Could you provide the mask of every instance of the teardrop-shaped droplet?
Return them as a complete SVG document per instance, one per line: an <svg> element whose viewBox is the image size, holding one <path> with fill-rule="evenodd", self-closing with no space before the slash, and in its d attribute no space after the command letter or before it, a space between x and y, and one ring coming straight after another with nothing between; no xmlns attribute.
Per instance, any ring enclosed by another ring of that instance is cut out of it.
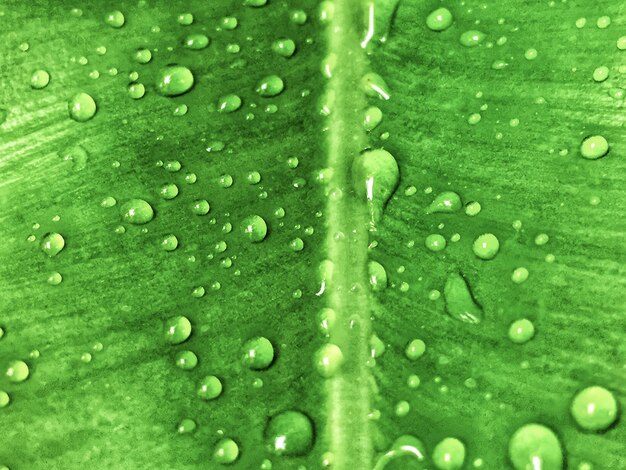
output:
<svg viewBox="0 0 626 470"><path fill-rule="evenodd" d="M462 208L462 202L460 197L456 192L446 191L436 196L435 198L426 210L426 214L437 213L449 213L457 211Z"/></svg>
<svg viewBox="0 0 626 470"><path fill-rule="evenodd" d="M460 273L452 273L447 278L444 289L444 296L447 312L452 317L463 322L477 324L483 319L483 310L474 299L469 286L465 278Z"/></svg>
<svg viewBox="0 0 626 470"><path fill-rule="evenodd" d="M367 151L356 157L352 165L352 179L357 196L367 201L370 208L370 213L372 222L377 222L381 216L385 205L395 190L399 182L399 170L398 165L393 155L385 150L381 149L376 149Z"/></svg>

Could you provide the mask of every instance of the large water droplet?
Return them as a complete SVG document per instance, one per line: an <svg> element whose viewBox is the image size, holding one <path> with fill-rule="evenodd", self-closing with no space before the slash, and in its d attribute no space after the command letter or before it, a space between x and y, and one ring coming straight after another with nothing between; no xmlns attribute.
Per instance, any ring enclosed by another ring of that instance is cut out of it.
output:
<svg viewBox="0 0 626 470"><path fill-rule="evenodd" d="M451 213L460 210L462 207L462 202L460 197L456 192L446 191L448 192L443 192L436 196L435 198L426 210L426 214L437 213Z"/></svg>
<svg viewBox="0 0 626 470"><path fill-rule="evenodd" d="M178 65L169 65L160 70L157 75L156 86L158 91L165 96L175 96L183 94L190 90L194 83L194 77L191 71L186 67Z"/></svg>
<svg viewBox="0 0 626 470"><path fill-rule="evenodd" d="M264 240L267 234L267 225L265 221L261 216L256 215L252 215L247 217L242 221L241 226L241 230L243 234L249 241L254 242L260 242Z"/></svg>
<svg viewBox="0 0 626 470"><path fill-rule="evenodd" d="M599 386L592 386L579 391L573 399L570 409L573 417L578 425L583 429L589 431L603 431L610 427L617 420L618 410L618 406L614 395L608 390Z"/></svg>
<svg viewBox="0 0 626 470"><path fill-rule="evenodd" d="M381 149L375 149L363 153L355 158L352 167L352 179L357 196L367 201L370 211L372 222L376 222L380 219L384 207L397 187L399 180L399 168L394 156L385 150Z"/></svg>
<svg viewBox="0 0 626 470"><path fill-rule="evenodd" d="M56 232L52 232L45 235L43 239L42 238L41 248L47 255L51 257L56 255L63 249L65 245L65 241L62 235Z"/></svg>
<svg viewBox="0 0 626 470"><path fill-rule="evenodd" d="M271 418L265 430L265 436L268 443L268 447L270 451L278 455L295 456L301 456L306 454L313 447L314 433L313 423L310 418L302 412L289 410L276 415Z"/></svg>
<svg viewBox="0 0 626 470"><path fill-rule="evenodd" d="M315 354L314 359L315 367L318 373L323 377L328 378L336 374L342 364L344 359L342 351L336 344L328 344L321 346Z"/></svg>
<svg viewBox="0 0 626 470"><path fill-rule="evenodd" d="M511 438L509 444L509 457L513 465L516 470L532 470L536 469L547 470L563 470L563 455L561 445L557 437L551 429L539 424L532 423L523 426L516 431Z"/></svg>
<svg viewBox="0 0 626 470"><path fill-rule="evenodd" d="M274 349L272 344L266 337L258 337L247 340L243 347L243 363L252 370L260 370L268 368L274 360Z"/></svg>
<svg viewBox="0 0 626 470"><path fill-rule="evenodd" d="M239 455L239 447L237 443L232 439L228 438L222 438L216 445L213 456L215 461L221 464L230 464L236 461Z"/></svg>
<svg viewBox="0 0 626 470"><path fill-rule="evenodd" d="M499 242L496 236L490 233L486 233L481 235L477 237L472 246L473 251L476 256L484 260L489 260L495 257L499 250Z"/></svg>
<svg viewBox="0 0 626 470"><path fill-rule="evenodd" d="M265 77L259 81L256 87L256 91L260 96L267 97L272 97L276 96L282 92L284 88L284 82L279 76L275 75L270 75Z"/></svg>
<svg viewBox="0 0 626 470"><path fill-rule="evenodd" d="M97 109L95 101L89 94L81 92L73 96L68 102L68 108L70 117L77 122L85 122L92 118L95 114Z"/></svg>
<svg viewBox="0 0 626 470"><path fill-rule="evenodd" d="M583 157L587 159L597 159L604 156L608 153L609 149L609 145L607 141L603 136L596 135L588 137L582 142L580 150Z"/></svg>
<svg viewBox="0 0 626 470"><path fill-rule="evenodd" d="M138 225L144 224L152 220L154 213L150 204L142 199L132 199L121 205L120 210L123 220L126 222Z"/></svg>
<svg viewBox="0 0 626 470"><path fill-rule="evenodd" d="M165 323L164 334L166 340L171 344L179 344L185 341L190 337L192 330L191 322L184 316L175 316L167 319Z"/></svg>
<svg viewBox="0 0 626 470"><path fill-rule="evenodd" d="M429 14L426 20L426 24L430 30L439 32L444 30L448 28L452 24L453 18L451 12L446 8L441 7L435 10Z"/></svg>
<svg viewBox="0 0 626 470"><path fill-rule="evenodd" d="M373 291L379 291L384 290L387 286L388 279L386 270L381 264L376 261L371 260L368 264L368 273L369 277L370 285Z"/></svg>
<svg viewBox="0 0 626 470"><path fill-rule="evenodd" d="M476 324L482 320L483 314L482 309L473 298L470 288L465 278L459 273L452 273L447 278L444 289L444 296L447 312L452 317L463 322Z"/></svg>
<svg viewBox="0 0 626 470"><path fill-rule="evenodd" d="M435 465L439 470L459 470L463 465L466 452L464 443L455 438L449 437L439 442L434 448L432 458Z"/></svg>
<svg viewBox="0 0 626 470"><path fill-rule="evenodd" d="M28 377L30 373L29 367L24 361L18 360L14 360L9 363L7 368L5 374L9 381L16 383L24 382Z"/></svg>
<svg viewBox="0 0 626 470"><path fill-rule="evenodd" d="M197 393L198 397L204 400L212 400L220 396L222 392L223 388L222 384L219 378L213 375L209 375L204 377L199 383L197 387Z"/></svg>

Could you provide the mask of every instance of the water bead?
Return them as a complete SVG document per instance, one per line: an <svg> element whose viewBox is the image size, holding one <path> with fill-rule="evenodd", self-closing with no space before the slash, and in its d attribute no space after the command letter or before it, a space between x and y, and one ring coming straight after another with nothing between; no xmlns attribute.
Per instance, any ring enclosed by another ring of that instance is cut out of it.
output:
<svg viewBox="0 0 626 470"><path fill-rule="evenodd" d="M383 115L382 111L377 106L371 106L365 111L364 120L363 124L366 131L371 131L377 127L381 123Z"/></svg>
<svg viewBox="0 0 626 470"><path fill-rule="evenodd" d="M126 222L137 225L145 224L152 220L154 216L154 211L149 203L142 199L132 199L121 205L120 210L123 221Z"/></svg>
<svg viewBox="0 0 626 470"><path fill-rule="evenodd" d="M486 233L481 235L477 237L472 246L473 251L476 256L484 260L489 260L495 257L499 250L499 242L496 236L490 233Z"/></svg>
<svg viewBox="0 0 626 470"><path fill-rule="evenodd" d="M481 307L474 299L469 286L465 278L459 273L451 273L447 279L444 288L444 297L446 306L446 310L451 317L466 323L471 323L475 324L480 322L483 316L483 312Z"/></svg>
<svg viewBox="0 0 626 470"><path fill-rule="evenodd" d="M529 341L534 337L535 331L534 324L529 320L524 318L519 320L514 321L510 326L508 332L508 336L510 340L514 343L519 344L523 344Z"/></svg>
<svg viewBox="0 0 626 470"><path fill-rule="evenodd" d="M177 20L178 24L185 26L191 25L193 23L194 19L193 14L189 13L182 13L177 16Z"/></svg>
<svg viewBox="0 0 626 470"><path fill-rule="evenodd" d="M621 37L617 39L616 46L619 50L626 50L626 36L621 36Z"/></svg>
<svg viewBox="0 0 626 470"><path fill-rule="evenodd" d="M480 44L484 39L486 35L482 32L477 30L470 30L461 34L459 40L462 45L466 47L474 47Z"/></svg>
<svg viewBox="0 0 626 470"><path fill-rule="evenodd" d="M608 78L610 70L607 66L600 66L595 69L592 76L593 76L593 80L597 82L602 82L606 80Z"/></svg>
<svg viewBox="0 0 626 470"><path fill-rule="evenodd" d="M161 247L166 251L174 251L178 246L178 240L176 236L172 234L169 234L164 237L161 242Z"/></svg>
<svg viewBox="0 0 626 470"><path fill-rule="evenodd" d="M185 341L190 337L192 330L191 322L184 316L175 316L167 319L165 323L164 334L166 341L172 344L179 344Z"/></svg>
<svg viewBox="0 0 626 470"><path fill-rule="evenodd" d="M274 349L272 344L266 337L257 337L247 340L243 346L243 362L245 366L253 370L260 370L267 369L272 363L274 359Z"/></svg>
<svg viewBox="0 0 626 470"><path fill-rule="evenodd" d="M216 444L215 449L213 455L215 461L223 465L230 464L236 461L239 455L239 447L237 443L232 439L228 438L223 438Z"/></svg>
<svg viewBox="0 0 626 470"><path fill-rule="evenodd" d="M469 203L465 206L465 214L471 217L478 215L482 209L481 204L478 202L474 201Z"/></svg>
<svg viewBox="0 0 626 470"><path fill-rule="evenodd" d="M441 7L437 9L432 12L427 16L426 23L427 27L433 31L439 32L449 28L452 23L453 18L451 12L446 8Z"/></svg>
<svg viewBox="0 0 626 470"><path fill-rule="evenodd" d="M114 10L106 14L105 19L105 23L114 28L121 28L125 22L125 18L122 12L118 10Z"/></svg>
<svg viewBox="0 0 626 470"><path fill-rule="evenodd" d="M60 285L63 279L63 278L61 274L57 272L53 272L48 276L47 281L48 284L54 286Z"/></svg>
<svg viewBox="0 0 626 470"><path fill-rule="evenodd" d="M368 273L370 285L373 291L379 291L384 290L387 286L388 280L387 273L384 267L376 261L372 260L368 264Z"/></svg>
<svg viewBox="0 0 626 470"><path fill-rule="evenodd" d="M275 75L269 75L260 80L257 85L255 90L260 96L265 97L273 97L279 95L284 89L284 82L279 76Z"/></svg>
<svg viewBox="0 0 626 470"><path fill-rule="evenodd" d="M302 10L295 10L291 12L290 13L290 19L294 24L301 25L305 24L307 20L307 14Z"/></svg>
<svg viewBox="0 0 626 470"><path fill-rule="evenodd" d="M220 396L223 390L223 386L220 380L216 376L211 375L203 377L199 383L197 389L197 393L198 397L204 400L212 400Z"/></svg>
<svg viewBox="0 0 626 470"><path fill-rule="evenodd" d="M577 424L583 429L589 431L603 431L610 427L617 420L618 410L618 406L614 395L608 390L599 386L592 386L584 389L577 393L572 402L570 410L573 417Z"/></svg>
<svg viewBox="0 0 626 470"><path fill-rule="evenodd" d="M191 209L194 214L200 216L208 214L210 210L210 204L205 200L197 200L193 202Z"/></svg>
<svg viewBox="0 0 626 470"><path fill-rule="evenodd" d="M95 115L97 108L95 101L89 94L81 92L73 96L68 102L68 109L70 117L77 122L84 122L90 120Z"/></svg>
<svg viewBox="0 0 626 470"><path fill-rule="evenodd" d="M595 135L596 136L591 136L584 139L581 145L580 151L582 156L587 159L597 159L607 154L609 150L609 145L607 141L603 136Z"/></svg>
<svg viewBox="0 0 626 470"><path fill-rule="evenodd" d="M45 235L42 240L41 247L42 251L51 257L57 255L61 251L62 251L65 245L65 241L62 235L56 232L52 232Z"/></svg>
<svg viewBox="0 0 626 470"><path fill-rule="evenodd" d="M431 234L426 237L425 242L425 247L434 252L438 252L443 250L446 246L446 240L442 235L438 234Z"/></svg>
<svg viewBox="0 0 626 470"><path fill-rule="evenodd" d="M509 457L515 470L527 470L531 469L552 470L563 470L563 453L559 439L552 430L540 424L531 423L523 426L514 433L509 442Z"/></svg>
<svg viewBox="0 0 626 470"><path fill-rule="evenodd" d="M10 402L10 397L6 391L0 390L0 408L3 408L7 406Z"/></svg>
<svg viewBox="0 0 626 470"><path fill-rule="evenodd" d="M191 433L195 430L197 426L194 420L187 418L185 418L180 421L177 427L177 432L180 434L186 434Z"/></svg>
<svg viewBox="0 0 626 470"><path fill-rule="evenodd" d="M304 243L302 239L298 237L290 241L289 245L292 250L296 252L302 251L304 248Z"/></svg>
<svg viewBox="0 0 626 470"><path fill-rule="evenodd" d="M26 380L29 376L30 372L29 367L24 361L18 360L14 360L9 363L7 368L5 374L9 381L16 383L20 383Z"/></svg>
<svg viewBox="0 0 626 470"><path fill-rule="evenodd" d="M220 21L221 27L226 30L232 30L236 29L238 25L238 21L237 18L233 17L222 17Z"/></svg>
<svg viewBox="0 0 626 470"><path fill-rule="evenodd" d="M320 347L314 356L314 363L317 371L323 378L328 378L336 374L344 360L343 354L340 348L334 344L329 343Z"/></svg>
<svg viewBox="0 0 626 470"><path fill-rule="evenodd" d="M261 174L257 171L252 171L247 174L246 179L247 180L249 184L253 185L258 184L261 180Z"/></svg>
<svg viewBox="0 0 626 470"><path fill-rule="evenodd" d="M467 121L470 125L475 125L479 123L481 121L482 117L480 113L474 113L470 115L469 114Z"/></svg>
<svg viewBox="0 0 626 470"><path fill-rule="evenodd" d="M131 83L128 87L127 91L130 98L135 99L135 100L140 99L144 96L145 96L145 87L143 84L139 83Z"/></svg>
<svg viewBox="0 0 626 470"><path fill-rule="evenodd" d="M202 34L191 34L186 36L183 42L184 47L188 49L195 50L201 50L207 47L210 43L210 39L206 35Z"/></svg>
<svg viewBox="0 0 626 470"><path fill-rule="evenodd" d="M465 446L461 441L455 438L449 437L439 442L434 448L432 458L435 465L439 470L459 470L463 465L466 453Z"/></svg>
<svg viewBox="0 0 626 470"><path fill-rule="evenodd" d="M360 82L361 88L366 95L370 97L377 97L384 100L389 100L391 96L390 95L389 87L383 78L379 75L372 72L368 72L362 77Z"/></svg>
<svg viewBox="0 0 626 470"><path fill-rule="evenodd" d="M267 225L265 221L261 216L256 215L252 215L247 217L242 221L241 226L241 231L246 239L252 242L260 242L264 240L267 234Z"/></svg>
<svg viewBox="0 0 626 470"><path fill-rule="evenodd" d="M265 431L265 436L270 451L276 455L295 456L301 456L306 454L313 447L314 433L313 424L309 417L298 411L292 411L290 410L277 414L270 419Z"/></svg>
<svg viewBox="0 0 626 470"><path fill-rule="evenodd" d="M44 88L48 85L50 80L50 76L48 72L40 69L32 73L30 84L33 89L40 89Z"/></svg>
<svg viewBox="0 0 626 470"><path fill-rule="evenodd" d="M524 267L519 267L514 270L511 276L511 280L516 284L520 284L524 282L528 279L529 273L529 271Z"/></svg>
<svg viewBox="0 0 626 470"><path fill-rule="evenodd" d="M526 50L524 55L527 60L535 60L538 55L537 49L531 48L527 50Z"/></svg>
<svg viewBox="0 0 626 470"><path fill-rule="evenodd" d="M197 355L193 352L188 350L183 350L176 353L175 359L175 363L178 368L185 370L191 370L196 367L198 363L198 359Z"/></svg>
<svg viewBox="0 0 626 470"><path fill-rule="evenodd" d="M449 191L439 193L431 203L426 210L426 214L437 213L451 213L460 210L462 206L462 202L460 197L457 193Z"/></svg>
<svg viewBox="0 0 626 470"><path fill-rule="evenodd" d="M241 107L242 103L241 99L238 95L234 94L230 94L222 96L218 100L217 107L219 112L229 113L233 112L237 110Z"/></svg>
<svg viewBox="0 0 626 470"><path fill-rule="evenodd" d="M597 19L596 26L600 29L605 29L609 27L611 23L611 20L609 16L602 16Z"/></svg>
<svg viewBox="0 0 626 470"><path fill-rule="evenodd" d="M294 41L290 39L278 39L272 43L272 50L277 54L283 57L288 58L292 56L295 52L296 47Z"/></svg>
<svg viewBox="0 0 626 470"><path fill-rule="evenodd" d="M159 70L157 75L156 86L157 90L164 96L177 96L188 92L192 87L194 83L194 77L191 71L186 67L178 65L169 65Z"/></svg>
<svg viewBox="0 0 626 470"><path fill-rule="evenodd" d="M363 200L367 201L370 207L371 216L373 221L378 221L382 215L383 208L391 197L399 182L399 168L395 157L387 151L382 149L373 149L365 152L355 158L352 165L352 180L357 196Z"/></svg>
<svg viewBox="0 0 626 470"><path fill-rule="evenodd" d="M426 345L424 341L419 339L414 339L408 343L405 349L405 354L407 358L413 361L418 359L424 355L426 349Z"/></svg>

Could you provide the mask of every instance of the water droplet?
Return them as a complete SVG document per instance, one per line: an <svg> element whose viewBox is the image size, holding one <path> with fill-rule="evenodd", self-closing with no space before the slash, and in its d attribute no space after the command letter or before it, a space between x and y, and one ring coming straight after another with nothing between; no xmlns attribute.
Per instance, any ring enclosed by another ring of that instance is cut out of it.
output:
<svg viewBox="0 0 626 470"><path fill-rule="evenodd" d="M534 324L529 320L524 318L519 320L514 321L509 327L508 336L511 341L518 344L522 344L527 342L534 337L535 331Z"/></svg>
<svg viewBox="0 0 626 470"><path fill-rule="evenodd" d="M142 199L132 199L121 205L120 210L123 221L133 224L138 225L144 224L149 222L153 219L154 211L149 203Z"/></svg>
<svg viewBox="0 0 626 470"><path fill-rule="evenodd" d="M536 49L532 48L531 48L527 50L526 50L524 55L527 60L533 60L537 58L538 53Z"/></svg>
<svg viewBox="0 0 626 470"><path fill-rule="evenodd" d="M444 297L448 314L452 317L463 322L477 324L482 320L483 314L482 309L474 299L469 286L465 278L459 273L452 273L447 278L444 289Z"/></svg>
<svg viewBox="0 0 626 470"><path fill-rule="evenodd" d="M291 12L290 13L290 19L294 24L301 25L305 24L307 20L307 14L302 10L298 9Z"/></svg>
<svg viewBox="0 0 626 470"><path fill-rule="evenodd" d="M114 10L105 15L105 23L114 28L120 28L124 25L125 21L124 14L118 10Z"/></svg>
<svg viewBox="0 0 626 470"><path fill-rule="evenodd" d="M439 470L459 470L463 465L466 453L465 446L461 441L455 438L449 437L439 442L434 448L432 457L435 465Z"/></svg>
<svg viewBox="0 0 626 470"><path fill-rule="evenodd" d="M196 200L192 205L191 209L194 214L200 216L208 214L210 210L210 206L207 200Z"/></svg>
<svg viewBox="0 0 626 470"><path fill-rule="evenodd" d="M273 97L279 95L284 89L284 82L279 76L275 75L270 75L265 77L259 81L256 87L256 91L260 96L267 97Z"/></svg>
<svg viewBox="0 0 626 470"><path fill-rule="evenodd" d="M184 47L188 49L195 50L201 50L207 47L210 43L210 39L206 35L202 34L191 34L186 36L183 42Z"/></svg>
<svg viewBox="0 0 626 470"><path fill-rule="evenodd" d="M9 381L16 383L20 383L24 381L29 377L30 371L28 365L24 361L18 360L14 360L9 363L5 374Z"/></svg>
<svg viewBox="0 0 626 470"><path fill-rule="evenodd" d="M609 16L602 16L597 19L596 26L600 29L605 29L609 27L611 23L611 20Z"/></svg>
<svg viewBox="0 0 626 470"><path fill-rule="evenodd" d="M381 149L375 149L363 153L355 158L352 167L352 180L357 196L367 201L369 206L372 223L378 221L382 214L383 208L395 190L399 182L399 169L394 156L385 150Z"/></svg>
<svg viewBox="0 0 626 470"><path fill-rule="evenodd" d="M298 411L285 411L272 417L267 426L265 432L265 436L270 451L275 454L289 456L301 456L306 454L313 447L314 433L313 423L307 415Z"/></svg>
<svg viewBox="0 0 626 470"><path fill-rule="evenodd" d="M370 354L372 358L377 358L382 356L386 350L386 347L384 343L377 335L373 334L369 340Z"/></svg>
<svg viewBox="0 0 626 470"><path fill-rule="evenodd" d="M589 431L603 431L610 427L617 419L618 411L618 406L614 395L608 390L599 386L592 386L579 391L573 399L570 410L573 417L577 424L583 429Z"/></svg>
<svg viewBox="0 0 626 470"><path fill-rule="evenodd" d="M197 393L198 397L204 400L212 400L220 396L222 392L223 388L221 381L216 376L211 375L203 377L199 383L197 387Z"/></svg>
<svg viewBox="0 0 626 470"><path fill-rule="evenodd" d="M331 308L323 308L318 314L317 318L318 322L318 326L320 330L325 336L329 336L332 329L336 322L336 315L335 311Z"/></svg>
<svg viewBox="0 0 626 470"><path fill-rule="evenodd" d="M559 440L552 430L540 424L531 423L523 426L516 431L511 438L509 444L509 457L515 469L518 470L539 469L544 470L562 470L563 466L563 453Z"/></svg>
<svg viewBox="0 0 626 470"><path fill-rule="evenodd" d="M426 237L425 242L425 247L434 252L438 252L443 250L446 246L446 240L442 235L438 234L431 234Z"/></svg>
<svg viewBox="0 0 626 470"><path fill-rule="evenodd" d="M292 250L296 252L302 251L304 248L304 243L302 239L298 237L290 241L289 245Z"/></svg>
<svg viewBox="0 0 626 470"><path fill-rule="evenodd" d="M442 31L446 29L451 26L453 19L451 12L446 8L441 7L435 10L429 14L426 20L427 27L433 31Z"/></svg>
<svg viewBox="0 0 626 470"><path fill-rule="evenodd" d="M499 242L496 236L490 233L486 233L481 235L477 237L472 246L473 251L476 256L484 260L489 260L495 257L499 250Z"/></svg>
<svg viewBox="0 0 626 470"><path fill-rule="evenodd" d="M475 125L479 123L481 121L482 117L479 113L474 113L469 115L467 120L470 125Z"/></svg>
<svg viewBox="0 0 626 470"><path fill-rule="evenodd" d="M408 343L405 349L405 353L407 358L413 361L418 359L422 357L426 350L426 345L424 341L419 339L414 339Z"/></svg>
<svg viewBox="0 0 626 470"><path fill-rule="evenodd" d="M68 108L70 117L77 122L85 122L92 118L95 114L97 109L96 104L92 97L89 94L81 92L73 96L68 102Z"/></svg>
<svg viewBox="0 0 626 470"><path fill-rule="evenodd" d="M474 47L480 44L484 39L486 35L482 32L477 30L469 30L462 33L459 40L462 45L466 47Z"/></svg>
<svg viewBox="0 0 626 470"><path fill-rule="evenodd" d="M178 246L178 240L176 236L172 234L171 234L164 236L164 237L161 242L161 247L166 251L174 251Z"/></svg>
<svg viewBox="0 0 626 470"><path fill-rule="evenodd" d="M361 87L364 92L367 96L374 97L378 97L384 100L388 100L391 98L388 86L384 80L381 76L373 72L369 72L364 75L361 80Z"/></svg>
<svg viewBox="0 0 626 470"><path fill-rule="evenodd" d="M255 215L251 215L243 220L241 224L241 230L245 238L252 242L260 242L264 240L267 234L267 225L265 221L261 216Z"/></svg>
<svg viewBox="0 0 626 470"><path fill-rule="evenodd" d="M184 342L190 337L192 330L192 326L189 320L184 316L175 316L167 319L165 323L164 334L166 341L172 344L179 344Z"/></svg>
<svg viewBox="0 0 626 470"><path fill-rule="evenodd" d="M338 371L342 364L344 359L342 351L337 345L328 343L320 347L315 354L314 359L315 367L318 373L323 377L328 378L334 375Z"/></svg>
<svg viewBox="0 0 626 470"><path fill-rule="evenodd" d="M266 337L257 337L247 340L243 346L243 362L245 366L253 370L260 370L267 369L272 363L274 359L274 349L272 344Z"/></svg>
<svg viewBox="0 0 626 470"><path fill-rule="evenodd" d="M214 456L215 461L223 465L232 463L236 461L239 455L239 447L237 443L232 439L228 438L223 438L216 444L213 456Z"/></svg>
<svg viewBox="0 0 626 470"><path fill-rule="evenodd" d="M596 135L588 137L582 142L580 150L583 157L587 159L597 159L604 156L608 153L609 149L609 145L607 141L603 136Z"/></svg>
<svg viewBox="0 0 626 470"><path fill-rule="evenodd" d="M217 107L219 112L231 113L237 110L241 107L242 103L241 99L238 95L234 94L229 94L223 96L218 99Z"/></svg>
<svg viewBox="0 0 626 470"><path fill-rule="evenodd" d="M128 87L127 91L129 96L133 99L137 100L142 98L145 94L145 86L141 83L131 83Z"/></svg>
<svg viewBox="0 0 626 470"><path fill-rule="evenodd" d="M465 211L466 215L473 217L479 214L482 208L480 203L475 201L468 203L465 207Z"/></svg>
<svg viewBox="0 0 626 470"><path fill-rule="evenodd" d="M194 19L193 14L191 13L182 13L177 16L177 20L178 24L185 26L191 25L193 23Z"/></svg>
<svg viewBox="0 0 626 470"><path fill-rule="evenodd" d="M379 125L382 120L383 115L381 110L377 106L373 106L368 108L365 112L364 121L364 127L367 132L371 131Z"/></svg>
<svg viewBox="0 0 626 470"><path fill-rule="evenodd" d="M175 363L178 368L185 370L191 370L196 367L198 363L198 359L197 355L193 352L188 350L183 350L176 353L175 359Z"/></svg>
<svg viewBox="0 0 626 470"><path fill-rule="evenodd" d="M387 286L388 281L387 274L386 270L381 264L376 261L371 260L368 264L368 272L370 285L373 291L379 291L384 290Z"/></svg>
<svg viewBox="0 0 626 470"><path fill-rule="evenodd" d="M221 27L226 30L232 30L236 29L238 25L238 21L236 17L223 17L220 21Z"/></svg>
<svg viewBox="0 0 626 470"><path fill-rule="evenodd" d="M194 77L191 71L186 67L178 65L170 65L161 69L157 75L156 86L158 91L165 96L175 96L183 94L189 91L192 87L194 83Z"/></svg>
<svg viewBox="0 0 626 470"><path fill-rule="evenodd" d="M193 419L186 418L180 421L177 427L177 432L180 434L186 434L194 432L196 428L197 427L195 421L191 420Z"/></svg>
<svg viewBox="0 0 626 470"><path fill-rule="evenodd" d="M619 50L626 50L626 36L621 36L621 37L617 39L616 45Z"/></svg>
<svg viewBox="0 0 626 470"><path fill-rule="evenodd" d="M425 458L425 446L420 440L410 435L404 435L396 439L389 450L380 457L376 463L373 470L383 470L391 462L406 457L408 457L415 461L422 462Z"/></svg>
<svg viewBox="0 0 626 470"><path fill-rule="evenodd" d="M437 213L451 213L460 210L462 206L462 202L460 196L454 192L449 191L447 192L443 192L436 196L429 206L426 210L426 214Z"/></svg>
<svg viewBox="0 0 626 470"><path fill-rule="evenodd" d="M513 272L511 278L512 281L517 284L521 284L527 280L529 275L529 271L524 267L517 267Z"/></svg>
<svg viewBox="0 0 626 470"><path fill-rule="evenodd" d="M4 408L9 405L10 401L10 397L6 391L0 390L0 408Z"/></svg>
<svg viewBox="0 0 626 470"><path fill-rule="evenodd" d="M179 189L177 185L172 183L168 183L170 184L165 184L160 188L159 193L162 198L166 200L170 200L175 198L178 194L179 193Z"/></svg>
<svg viewBox="0 0 626 470"><path fill-rule="evenodd" d="M325 0L320 3L319 8L319 19L322 24L328 24L333 21L335 10L335 4L329 0Z"/></svg>
<svg viewBox="0 0 626 470"><path fill-rule="evenodd" d="M277 54L283 57L287 58L291 57L294 53L296 48L294 41L290 39L278 39L272 43L272 50Z"/></svg>
<svg viewBox="0 0 626 470"><path fill-rule="evenodd" d="M60 285L63 279L63 278L61 274L57 272L53 272L48 276L47 281L48 284L54 286Z"/></svg>
<svg viewBox="0 0 626 470"><path fill-rule="evenodd" d="M593 80L597 82L602 82L606 80L608 78L610 70L607 66L600 66L595 69L593 73Z"/></svg>
<svg viewBox="0 0 626 470"><path fill-rule="evenodd" d="M41 69L34 71L31 77L31 87L34 89L43 89L48 85L50 80L50 76L48 72L44 70Z"/></svg>
<svg viewBox="0 0 626 470"><path fill-rule="evenodd" d="M52 232L45 235L42 240L41 247L42 251L51 257L56 255L63 249L65 245L65 241L62 235L56 232Z"/></svg>

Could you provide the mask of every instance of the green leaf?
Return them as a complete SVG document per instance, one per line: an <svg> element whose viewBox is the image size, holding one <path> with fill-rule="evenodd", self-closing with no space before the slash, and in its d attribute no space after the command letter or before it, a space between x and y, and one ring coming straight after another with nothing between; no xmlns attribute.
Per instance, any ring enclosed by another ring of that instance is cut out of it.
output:
<svg viewBox="0 0 626 470"><path fill-rule="evenodd" d="M617 2L445 2L336 0L332 2L253 0L193 2L70 5L11 2L0 9L3 24L0 101L0 212L2 219L0 324L0 464L13 470L47 468L321 468L526 468L538 457L542 469L622 468L625 436L620 414L624 401L624 222L623 65L623 11Z"/></svg>

